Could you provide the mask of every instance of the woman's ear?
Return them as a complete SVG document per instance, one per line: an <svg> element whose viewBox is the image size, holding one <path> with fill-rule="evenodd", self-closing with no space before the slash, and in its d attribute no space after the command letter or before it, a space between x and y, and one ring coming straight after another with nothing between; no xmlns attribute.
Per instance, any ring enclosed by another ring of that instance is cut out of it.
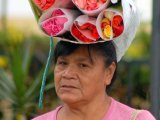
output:
<svg viewBox="0 0 160 120"><path fill-rule="evenodd" d="M112 62L110 66L108 66L105 70L105 81L104 81L106 86L110 85L112 79L116 69L116 65L115 62Z"/></svg>

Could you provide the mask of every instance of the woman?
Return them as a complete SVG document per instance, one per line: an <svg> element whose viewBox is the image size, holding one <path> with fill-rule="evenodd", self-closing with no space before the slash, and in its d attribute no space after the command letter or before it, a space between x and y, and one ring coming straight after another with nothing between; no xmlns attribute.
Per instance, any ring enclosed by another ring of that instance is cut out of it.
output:
<svg viewBox="0 0 160 120"><path fill-rule="evenodd" d="M56 92L58 96L63 103L63 105L59 106L54 110L50 112L40 116L32 120L156 120L148 111L144 110L137 110L123 104L115 100L106 93L111 84L114 82L116 74L117 64L116 51L113 42L108 42L92 44L87 45L83 44L84 45L70 43L68 42L60 41L56 46L54 53L54 61L55 65L54 74Z"/></svg>
<svg viewBox="0 0 160 120"><path fill-rule="evenodd" d="M156 120L147 110L137 110L118 102L108 95L107 92L109 88L115 80L117 64L120 60L130 45L135 36L136 30L139 24L139 15L133 0L67 0L63 1L43 0L29 0L33 9L36 19L37 17L38 24L42 31L51 38L50 40L51 46L49 57L44 74L40 95L39 105L42 105L43 92L46 79L46 72L48 68L51 54L52 54L52 37L55 37L61 41L56 46L54 53L54 61L55 67L54 72L54 76L56 92L63 104L52 111L38 117L32 120Z"/></svg>

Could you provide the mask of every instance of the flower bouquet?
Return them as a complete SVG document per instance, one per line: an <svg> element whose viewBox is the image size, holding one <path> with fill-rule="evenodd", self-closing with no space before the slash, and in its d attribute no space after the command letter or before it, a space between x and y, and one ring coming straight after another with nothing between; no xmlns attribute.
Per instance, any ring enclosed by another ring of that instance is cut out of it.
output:
<svg viewBox="0 0 160 120"><path fill-rule="evenodd" d="M106 9L110 2L110 0L72 0L73 2L77 7L80 11L87 15L92 16L97 16L102 10Z"/></svg>
<svg viewBox="0 0 160 120"><path fill-rule="evenodd" d="M70 27L73 22L79 14L80 13L74 10L61 8L51 8L51 9L47 11L47 12L42 15L39 21L40 27L48 36L58 36L64 34L65 32L70 30Z"/></svg>
<svg viewBox="0 0 160 120"><path fill-rule="evenodd" d="M33 11L34 11L34 14L37 20L38 21L42 14L51 8L62 8L71 9L75 9L75 6L71 0L60 0L62 1L56 0L29 0L31 6Z"/></svg>
<svg viewBox="0 0 160 120"><path fill-rule="evenodd" d="M97 19L96 24L98 32L102 39L107 41L111 40L115 40L113 39L116 38L120 36L123 32L124 30L124 26L123 17L121 13L113 9L107 9L103 11L99 14L99 15Z"/></svg>
<svg viewBox="0 0 160 120"><path fill-rule="evenodd" d="M71 0L60 0L62 1L56 0L33 0L34 3L37 7L43 11L45 11L52 7L52 6L60 8L66 8L70 9L74 8L74 5Z"/></svg>
<svg viewBox="0 0 160 120"><path fill-rule="evenodd" d="M35 16L41 29L50 37L50 50L48 59L43 77L42 85L40 93L39 106L42 107L43 94L47 73L53 50L53 36L59 40L70 42L78 44L89 44L109 41L113 43L116 49L117 61L119 61L126 51L130 45L134 37L136 32L136 28L138 27L139 23L139 15L133 0L29 0L30 3ZM119 6L123 10L120 13L118 10ZM111 9L112 6L115 9Z"/></svg>
<svg viewBox="0 0 160 120"><path fill-rule="evenodd" d="M56 0L34 0L32 1L36 4L34 5L38 5L36 6L43 11L47 10L48 9L54 5L55 1Z"/></svg>
<svg viewBox="0 0 160 120"><path fill-rule="evenodd" d="M71 27L71 35L75 38L80 42L83 42L88 43L98 41L100 37L98 33L95 25L96 23L96 18L90 17L86 15L82 15L80 16L74 21L72 26Z"/></svg>

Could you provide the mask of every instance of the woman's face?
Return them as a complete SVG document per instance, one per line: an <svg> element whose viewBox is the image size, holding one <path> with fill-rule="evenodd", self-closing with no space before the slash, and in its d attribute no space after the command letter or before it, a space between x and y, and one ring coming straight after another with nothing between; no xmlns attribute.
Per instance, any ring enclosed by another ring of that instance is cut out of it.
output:
<svg viewBox="0 0 160 120"><path fill-rule="evenodd" d="M102 56L96 52L92 50L91 53L92 59L91 61L87 47L82 46L84 47L80 47L72 53L70 55L58 57L54 72L55 78L55 85L57 94L62 101L69 104L71 103L84 102L90 101L98 97L100 97L100 95L105 95L106 93L105 94L106 85L109 85L113 75L115 68L115 64L113 64L109 67L105 69L104 61Z"/></svg>

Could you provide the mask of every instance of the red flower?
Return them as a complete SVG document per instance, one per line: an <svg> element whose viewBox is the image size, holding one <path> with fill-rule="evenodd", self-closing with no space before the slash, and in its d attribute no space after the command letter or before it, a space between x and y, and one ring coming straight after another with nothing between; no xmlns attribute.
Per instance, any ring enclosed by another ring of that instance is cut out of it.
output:
<svg viewBox="0 0 160 120"><path fill-rule="evenodd" d="M90 25L90 23L86 23L84 24L81 26L80 27L77 23L78 28L82 30L83 30L87 29Z"/></svg>
<svg viewBox="0 0 160 120"><path fill-rule="evenodd" d="M92 35L95 39L99 39L100 37L97 31L97 29L93 29L92 34Z"/></svg>
<svg viewBox="0 0 160 120"><path fill-rule="evenodd" d="M92 42L94 41L86 37L79 31L75 25L74 23L71 30L71 31L73 35L81 41L86 42Z"/></svg>
<svg viewBox="0 0 160 120"><path fill-rule="evenodd" d="M119 15L117 15L113 17L112 23L113 33L115 34L115 38L116 37L122 34L123 30L124 30L124 26L122 17Z"/></svg>
<svg viewBox="0 0 160 120"><path fill-rule="evenodd" d="M72 33L78 38L80 35L80 33L74 24L72 28Z"/></svg>
<svg viewBox="0 0 160 120"><path fill-rule="evenodd" d="M91 36L97 40L100 38L100 37L97 31L96 26L90 23L86 23L84 24L81 26L80 27L77 23L78 28L81 30L88 30L90 32Z"/></svg>
<svg viewBox="0 0 160 120"><path fill-rule="evenodd" d="M36 5L42 10L47 10L48 9L54 4L55 0L33 0Z"/></svg>
<svg viewBox="0 0 160 120"><path fill-rule="evenodd" d="M107 1L105 0L99 0L103 3L105 3Z"/></svg>

